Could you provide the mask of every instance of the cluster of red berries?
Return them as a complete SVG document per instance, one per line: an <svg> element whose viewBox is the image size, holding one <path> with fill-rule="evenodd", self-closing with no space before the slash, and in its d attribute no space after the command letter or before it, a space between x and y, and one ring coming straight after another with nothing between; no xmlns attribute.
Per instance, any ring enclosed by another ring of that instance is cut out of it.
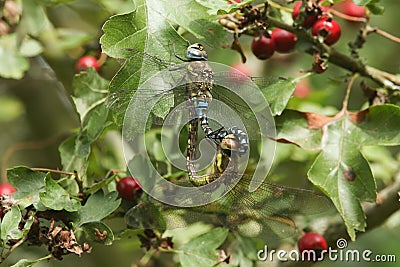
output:
<svg viewBox="0 0 400 267"><path fill-rule="evenodd" d="M311 12L304 7L302 1L296 1L293 8L292 18L296 20L302 12L306 15L301 25L305 28L311 28L311 33L313 36L317 36L321 38L325 44L332 45L338 41L341 35L341 29L336 20L326 14L329 8L326 6L319 6L315 12ZM296 37L294 34L279 28L275 28L268 36L264 36L254 37L251 48L254 55L260 59L268 59L273 55L275 51L282 53L289 53L294 49L296 41ZM349 0L344 1L332 7L348 15L358 17L366 17L366 11L364 7L358 6Z"/></svg>
<svg viewBox="0 0 400 267"><path fill-rule="evenodd" d="M263 35L254 38L251 47L253 54L258 58L263 60L269 58L273 55L275 51L281 53L289 53L294 50L296 42L296 36L292 33L285 30L279 28L275 28L271 33L269 37Z"/></svg>
<svg viewBox="0 0 400 267"><path fill-rule="evenodd" d="M318 12L309 13L308 14L304 6L302 9L302 2L298 0L294 5L292 16L294 20L299 16L301 12L306 12L306 17L302 24L303 27L308 28L312 27L311 31L312 35L317 36L321 36L323 39L325 44L330 45L334 44L339 40L341 33L341 29L338 23L333 19L325 14L320 15ZM321 7L321 11L327 11L327 7Z"/></svg>

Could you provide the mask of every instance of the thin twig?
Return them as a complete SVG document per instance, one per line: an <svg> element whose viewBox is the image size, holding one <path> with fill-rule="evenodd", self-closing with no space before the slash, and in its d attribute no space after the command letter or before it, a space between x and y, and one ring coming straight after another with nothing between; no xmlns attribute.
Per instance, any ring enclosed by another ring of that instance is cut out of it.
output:
<svg viewBox="0 0 400 267"><path fill-rule="evenodd" d="M368 31L376 33L392 41L398 43L400 43L400 38L393 35L385 31L380 29L377 27L368 27Z"/></svg>
<svg viewBox="0 0 400 267"><path fill-rule="evenodd" d="M4 262L4 260L6 260L11 253L27 239L27 236L26 236L22 238L16 243L12 246L10 248L7 252L3 255L1 260L0 263Z"/></svg>
<svg viewBox="0 0 400 267"><path fill-rule="evenodd" d="M349 98L351 90L352 87L354 82L359 75L358 73L355 73L351 78L346 89L346 91L342 106L342 110L343 112L347 111Z"/></svg>
<svg viewBox="0 0 400 267"><path fill-rule="evenodd" d="M1 162L1 178L3 182L7 181L7 167L10 159L16 152L25 150L29 150L42 149L56 142L57 142L61 135L57 134L50 137L46 139L37 141L32 141L22 142L14 144L6 150L6 151L3 155Z"/></svg>

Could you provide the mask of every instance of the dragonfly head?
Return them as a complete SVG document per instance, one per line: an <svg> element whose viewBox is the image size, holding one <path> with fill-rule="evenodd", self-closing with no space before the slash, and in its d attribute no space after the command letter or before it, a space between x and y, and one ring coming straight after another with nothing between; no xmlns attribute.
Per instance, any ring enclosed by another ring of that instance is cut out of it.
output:
<svg viewBox="0 0 400 267"><path fill-rule="evenodd" d="M230 128L229 128L227 132L228 134L222 138L220 142L220 146L222 150L229 151L233 151L238 152L240 156L246 153L249 147L248 137L246 133L237 127L235 126Z"/></svg>
<svg viewBox="0 0 400 267"><path fill-rule="evenodd" d="M204 47L203 45L199 43L196 43L191 45L187 48L186 57L187 59L191 61L206 61L208 60L208 56L206 50L205 52Z"/></svg>
<svg viewBox="0 0 400 267"><path fill-rule="evenodd" d="M239 146L239 144L235 135L233 134L228 134L228 135L224 137L221 141L220 145L221 149L225 150L236 151L238 150Z"/></svg>

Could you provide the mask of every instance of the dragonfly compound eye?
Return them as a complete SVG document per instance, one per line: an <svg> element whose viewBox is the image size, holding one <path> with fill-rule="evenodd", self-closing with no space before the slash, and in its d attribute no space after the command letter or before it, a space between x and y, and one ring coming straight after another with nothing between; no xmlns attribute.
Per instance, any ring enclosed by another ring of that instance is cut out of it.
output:
<svg viewBox="0 0 400 267"><path fill-rule="evenodd" d="M186 57L188 60L197 61L204 60L204 61L208 60L208 56L207 53L202 45L198 43L191 45L187 48Z"/></svg>
<svg viewBox="0 0 400 267"><path fill-rule="evenodd" d="M237 138L232 134L230 134L223 138L220 145L222 149L226 150L237 151L239 146Z"/></svg>

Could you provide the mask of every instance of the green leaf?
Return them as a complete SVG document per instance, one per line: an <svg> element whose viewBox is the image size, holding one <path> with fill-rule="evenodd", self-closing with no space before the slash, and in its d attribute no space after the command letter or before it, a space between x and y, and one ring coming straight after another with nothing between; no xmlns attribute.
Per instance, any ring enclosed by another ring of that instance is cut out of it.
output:
<svg viewBox="0 0 400 267"><path fill-rule="evenodd" d="M260 88L266 99L270 105L270 108L273 116L281 114L285 108L296 87L297 80L291 79L287 79L283 80L283 79L276 78L276 81L269 85L265 86L259 85ZM257 79L255 82L257 83Z"/></svg>
<svg viewBox="0 0 400 267"><path fill-rule="evenodd" d="M0 37L0 62L3 62L0 65L0 76L6 78L21 79L23 76L25 71L29 69L29 61L24 57L31 57L35 56L39 54L43 51L43 48L39 42L33 39L26 37L19 44L18 42L16 34L9 34Z"/></svg>
<svg viewBox="0 0 400 267"><path fill-rule="evenodd" d="M382 15L384 12L384 6L383 6L379 4L380 0L354 0L354 3L360 6L364 6L370 10L373 14L378 15Z"/></svg>
<svg viewBox="0 0 400 267"><path fill-rule="evenodd" d="M306 114L299 112L291 110L285 110L283 114L280 116L275 117L275 123L277 131L276 140L284 142L292 143L301 147L305 149L312 150L319 150L321 147L322 129L313 129L309 128L306 118Z"/></svg>
<svg viewBox="0 0 400 267"><path fill-rule="evenodd" d="M13 239L18 239L22 238L23 234L21 230L19 230L19 224L22 218L21 213L18 207L19 206L12 206L10 210L5 214L1 222L1 234L0 236L3 241L4 245L8 240Z"/></svg>
<svg viewBox="0 0 400 267"><path fill-rule="evenodd" d="M42 53L43 49L42 45L37 41L33 39L25 39L22 43L20 49L20 54L25 57L33 57Z"/></svg>
<svg viewBox="0 0 400 267"><path fill-rule="evenodd" d="M114 235L111 229L105 224L101 222L97 221L98 222L92 222L84 224L81 227L85 233L87 238L92 241L98 242L103 244L106 245L111 245L114 239Z"/></svg>
<svg viewBox="0 0 400 267"><path fill-rule="evenodd" d="M377 4L368 4L366 7L375 15L381 15L383 14L385 10L384 6Z"/></svg>
<svg viewBox="0 0 400 267"><path fill-rule="evenodd" d="M228 235L229 231L223 228L215 228L209 232L200 236L185 244L178 250L182 253L179 253L181 265L189 267L194 266L213 266L217 263L218 259L218 253L216 249L223 244Z"/></svg>
<svg viewBox="0 0 400 267"><path fill-rule="evenodd" d="M36 263L36 261L34 260L22 259L18 261L18 262L11 266L9 267L29 267Z"/></svg>
<svg viewBox="0 0 400 267"><path fill-rule="evenodd" d="M105 127L107 127L107 118L108 110L105 103L106 96L108 93L107 87L109 82L101 77L93 68L89 68L86 72L82 72L78 75L76 75L73 82L74 92L73 100L81 121L81 130L77 135L69 138L60 145L59 149L64 170L71 171L77 171L80 177L85 177L88 164L88 160L91 150L90 145L99 138Z"/></svg>
<svg viewBox="0 0 400 267"><path fill-rule="evenodd" d="M104 105L105 99L108 92L107 88L109 82L101 77L94 68L89 68L86 72L82 72L74 77L73 83L74 93L73 100L78 113L82 124L85 125L89 119L88 114L100 106Z"/></svg>
<svg viewBox="0 0 400 267"><path fill-rule="evenodd" d="M363 6L364 6L368 4L374 0L355 0L353 1L356 5Z"/></svg>
<svg viewBox="0 0 400 267"><path fill-rule="evenodd" d="M146 15L144 6L140 4L135 11L127 14L113 16L104 24L102 29L105 34L100 39L100 44L101 42L103 52L112 57L119 58L127 58L125 48L134 48L143 51L146 38Z"/></svg>
<svg viewBox="0 0 400 267"><path fill-rule="evenodd" d="M73 218L74 222L77 226L81 226L84 224L92 222L97 222L108 216L118 208L122 200L118 198L118 193L114 191L106 195L104 195L102 191L99 191L89 197L85 205L78 211L71 214Z"/></svg>
<svg viewBox="0 0 400 267"><path fill-rule="evenodd" d="M46 173L42 172L34 171L26 167L15 167L7 170L7 176L10 183L16 188L17 192L13 193L13 198L17 199L19 205L24 208L32 204L36 207L40 201L39 196L39 192L44 189L44 178L46 177Z"/></svg>
<svg viewBox="0 0 400 267"><path fill-rule="evenodd" d="M361 231L365 231L366 223L364 214L360 202L365 201L374 202L376 197L376 188L375 181L368 163L360 152L357 145L352 144L352 141L344 136L340 132L332 131L332 135L338 134L337 138L333 137L327 142L331 143L325 146L313 164L308 173L310 181L327 193L335 205L338 211L344 220L350 237L354 240L356 234L354 230ZM338 127L346 123L339 121L337 125L332 125L332 127Z"/></svg>
<svg viewBox="0 0 400 267"><path fill-rule="evenodd" d="M52 256L51 254L42 258L34 260L22 259L20 260L15 264L10 267L28 267L33 265L39 262L47 260L51 258Z"/></svg>
<svg viewBox="0 0 400 267"><path fill-rule="evenodd" d="M35 0L23 0L23 10L20 24L18 28L18 31L21 37L27 34L34 36L37 36L43 32L45 28L49 23L43 6Z"/></svg>
<svg viewBox="0 0 400 267"><path fill-rule="evenodd" d="M104 34L100 40L104 52L111 56L121 58L127 58L123 66L112 80L110 84L110 89L111 93L119 92L122 89L129 93L128 97L133 96L133 89L138 88L141 83L145 81L159 70L158 66L147 56L138 53L126 51L126 48L132 48L138 51L148 54L166 62L170 62L175 47L179 51L183 51L187 45L185 41L168 22L159 14L154 14L154 10L147 12L145 5L142 1L137 1L138 6L135 11L128 14L114 16L104 24L103 28ZM118 103L120 111L113 113L117 125L122 126L124 116L129 100L124 103ZM172 59L177 60L173 55ZM145 57L147 61L142 58Z"/></svg>
<svg viewBox="0 0 400 267"><path fill-rule="evenodd" d="M35 218L33 217L35 216L29 216L29 217L26 221L22 230L23 236L26 236L28 234L33 223Z"/></svg>
<svg viewBox="0 0 400 267"><path fill-rule="evenodd" d="M370 145L393 146L400 144L400 107L393 105L376 105L364 111L362 111L356 114L360 121L357 125L359 136L360 141L365 145Z"/></svg>
<svg viewBox="0 0 400 267"><path fill-rule="evenodd" d="M71 199L69 193L63 188L54 180L51 177L49 173L45 178L45 192L39 192L40 199L43 205L50 209L57 210L65 210L70 212L77 211L81 207L80 202L74 199Z"/></svg>
<svg viewBox="0 0 400 267"><path fill-rule="evenodd" d="M233 13L235 11L240 7L250 3L254 1L252 0L246 0L239 3L235 1L217 0L196 0L196 2L205 7L209 9L208 12L210 15L225 14Z"/></svg>
<svg viewBox="0 0 400 267"><path fill-rule="evenodd" d="M82 137L78 134L70 137L66 140L59 146L59 150L62 164L64 170L69 171L76 171L80 177L84 177L86 173L87 168L88 164L88 160L87 159L90 153L90 144L88 140Z"/></svg>
<svg viewBox="0 0 400 267"><path fill-rule="evenodd" d="M114 178L116 177L112 176L107 179L101 181L92 185L91 187L86 190L86 193L90 194L94 193L103 188L116 179Z"/></svg>
<svg viewBox="0 0 400 267"><path fill-rule="evenodd" d="M227 42L227 33L219 23L217 23L218 16L211 16L208 9L201 5L197 1L187 0L176 0L172 6L170 1L166 0L147 0L146 4L148 8L148 24L150 29L156 29L157 24L162 21L168 21L172 24L175 24L183 28L190 33L200 42L206 45L215 47L219 47Z"/></svg>
<svg viewBox="0 0 400 267"><path fill-rule="evenodd" d="M18 52L17 47L17 40L15 34L10 34L8 35L0 36L0 76L5 78L20 79L23 77L25 71L29 69L29 63L27 59Z"/></svg>

